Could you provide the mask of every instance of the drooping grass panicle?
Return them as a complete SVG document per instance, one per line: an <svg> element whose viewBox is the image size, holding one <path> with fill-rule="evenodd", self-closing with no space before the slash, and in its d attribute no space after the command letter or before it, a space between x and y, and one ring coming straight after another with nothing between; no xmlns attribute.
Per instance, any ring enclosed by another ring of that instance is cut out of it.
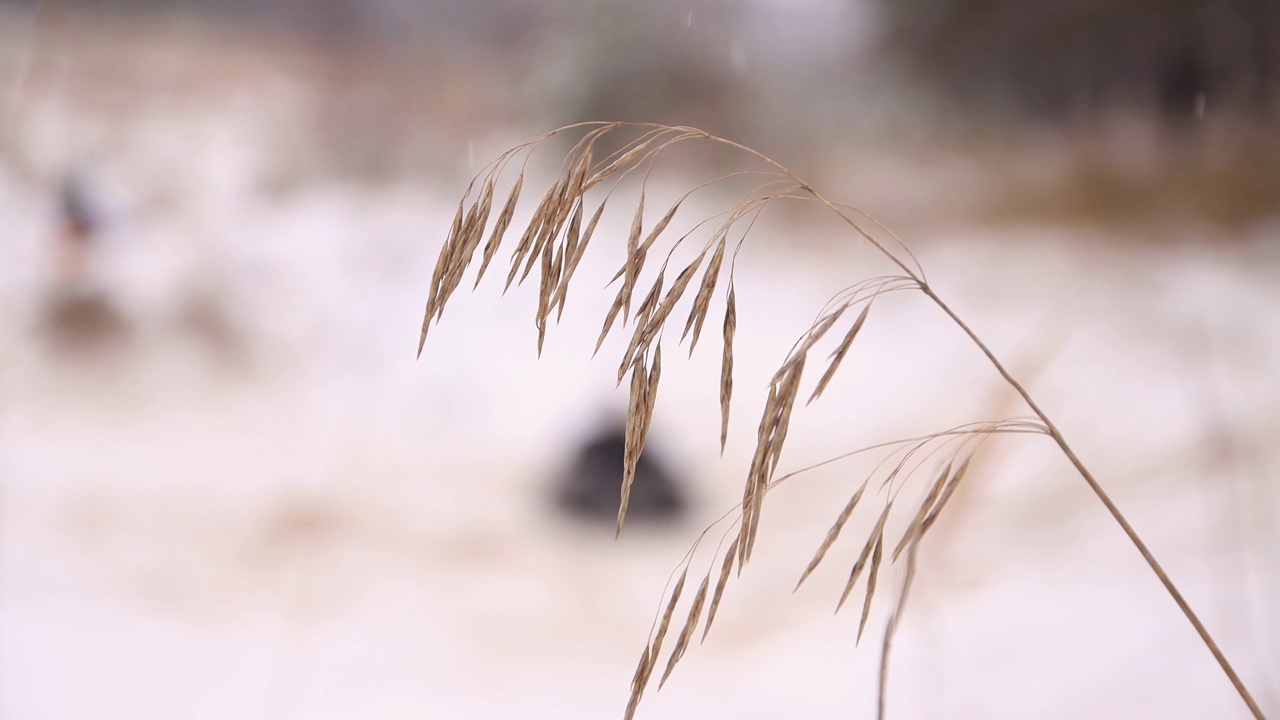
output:
<svg viewBox="0 0 1280 720"><path fill-rule="evenodd" d="M958 327L1031 413L1031 418L970 424L915 440L884 443L831 458L830 463L877 447L889 453L853 493L800 578L800 584L814 572L865 501L868 487L888 495L847 581L838 605L844 604L863 575L867 579L858 636L865 630L882 563L894 564L905 552L911 579L922 541L960 487L983 440L991 436L1032 434L1049 437L1117 523L1183 613L1255 718L1263 715L1243 682L1172 580L1050 418L989 347L930 285L919 261L896 235L856 208L828 199L785 167L757 150L694 128L640 123L592 122L566 126L512 148L482 168L468 186L454 216L431 277L418 348L421 354L431 323L437 323L473 260L480 257L474 288L495 259L517 216L532 153L556 136L580 133L510 251L505 288L539 270L536 321L540 351L553 310L561 318L569 287L591 242L597 240L605 208L627 177L640 176L617 294L606 313L596 350L619 324L634 323L619 369L619 380L631 372L618 531L624 520L636 464L652 419L661 375L660 339L678 304L691 294L681 336L695 348L719 286L724 288L720 390L720 451L726 447L734 382L734 343L738 320L733 261L722 267L731 242L735 259L761 210L778 199L799 199L832 213L852 234L890 262L899 274L881 276L847 288L820 311L811 327L800 336L769 383L741 501L735 510L738 526L716 572L707 571L669 657L660 683L665 680L683 655L706 604L705 639L735 565L741 574L756 542L767 493L778 484L826 462L778 475L781 458L809 355L829 337L841 337L826 357L823 372L808 395L809 404L821 397L863 333L875 300L890 292L914 290ZM657 159L677 146L695 141L734 149L760 168L713 178L676 199L657 222L645 230L645 193ZM761 182L726 210L711 215L682 235L671 230L692 192L751 175ZM643 649L625 714L632 718L653 672L689 569L686 563L651 642ZM905 487L940 455L944 460L907 518L904 534L887 549L887 525ZM673 264L675 249L713 217L721 222L694 258ZM670 240L664 261L647 293L636 302L648 255ZM633 139L601 159L595 149L604 138L619 134ZM908 578L886 634L884 657L904 606ZM519 167L510 190L500 194L507 167ZM668 265L682 268L667 287ZM747 218L746 231L735 241L731 234ZM506 197L494 218L494 197Z"/></svg>

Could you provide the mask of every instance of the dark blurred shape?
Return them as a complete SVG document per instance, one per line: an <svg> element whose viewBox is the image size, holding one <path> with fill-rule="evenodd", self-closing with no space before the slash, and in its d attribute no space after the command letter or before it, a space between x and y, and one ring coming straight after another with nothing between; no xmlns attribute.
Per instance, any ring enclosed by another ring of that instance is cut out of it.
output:
<svg viewBox="0 0 1280 720"><path fill-rule="evenodd" d="M1267 119L1277 117L1276 99L1280 96L1280 0L1150 0L1140 3L1113 2L1109 0L882 0L886 47L905 61L910 69L943 95L970 109L1008 111L1054 122L1088 119L1116 110L1145 112L1175 122L1199 116L1205 109Z"/></svg>
<svg viewBox="0 0 1280 720"><path fill-rule="evenodd" d="M130 328L123 316L104 292L91 289L75 288L58 290L47 302L39 319L39 331L54 351L60 354L88 357L121 346L128 336Z"/></svg>
<svg viewBox="0 0 1280 720"><path fill-rule="evenodd" d="M80 174L68 173L59 189L54 240L58 257L56 282L39 316L38 330L56 352L72 355L91 355L120 345L129 335L129 325L105 291L95 286L89 275L89 263L91 252L99 240L103 223L102 214L86 180Z"/></svg>
<svg viewBox="0 0 1280 720"><path fill-rule="evenodd" d="M100 210L92 199L85 180L80 176L72 172L65 177L59 191L58 202L58 224L59 282L63 285L74 285L84 281L87 270L88 258L91 246L101 230L102 218Z"/></svg>
<svg viewBox="0 0 1280 720"><path fill-rule="evenodd" d="M590 436L581 447L568 470L555 489L557 504L564 510L579 517L613 523L616 519L620 502L626 432L620 427L613 427ZM685 511L686 501L673 476L655 456L653 450L647 447L639 457L629 501L627 516L628 521L668 521L678 519Z"/></svg>

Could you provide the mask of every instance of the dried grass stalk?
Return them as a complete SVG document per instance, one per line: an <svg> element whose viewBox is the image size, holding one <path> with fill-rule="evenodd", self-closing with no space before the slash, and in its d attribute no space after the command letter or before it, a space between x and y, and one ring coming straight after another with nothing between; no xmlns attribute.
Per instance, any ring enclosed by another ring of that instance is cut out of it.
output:
<svg viewBox="0 0 1280 720"><path fill-rule="evenodd" d="M880 293L901 289L916 290L946 315L974 344L1038 419L1035 423L996 424L977 433L1038 432L1049 436L1113 517L1190 622L1255 718L1262 713L1230 663L1148 548L1046 414L978 336L932 289L917 261L897 238L851 207L828 200L786 168L749 148L695 129L642 124L587 123L558 130L506 152L472 181L457 209L431 278L419 343L420 354L432 322L441 320L444 308L477 252L482 256L475 283L483 277L509 229L523 185L522 169L481 252L498 175L520 154L531 152L551 136L574 129L585 133L540 200L511 255L504 293L518 277L523 281L537 264L541 272L536 321L540 351L552 307L560 317L571 280L601 217L610 189L582 231L587 192L614 177L613 189L627 174L651 164L658 155L682 141L696 139L732 148L765 165L762 185L723 214L725 219L698 256L662 296L663 271L634 318L636 325L620 366L619 381L629 367L632 375L625 448L624 479L617 526L621 529L638 458L651 420L660 374L660 349L654 344L707 253L714 248L685 321L681 341L691 333L690 354L696 346L721 269L728 233L737 221L753 215L775 198L805 198L833 213L850 231L896 265L902 274L855 288L812 326L774 376L757 431L757 445L744 486L738 532L725 555L707 615L705 639L736 560L740 572L752 553L767 489L773 486L808 353L854 303L867 303L828 362L808 402L821 397L864 324L871 304ZM627 243L621 287L608 311L596 347L597 352L620 314L627 321L647 254L665 233L687 193L642 237L645 195L642 185ZM891 562L906 550L913 564L920 541L940 516L968 469L967 458L942 486L936 479L891 555ZM884 527L894 501L889 500L853 569L837 607L842 606L870 562L858 637L865 628L884 551ZM737 322L732 268L728 274L720 381L721 451L726 447L733 382L733 345ZM650 676L685 579L682 573L653 644L642 655L626 712L630 719ZM611 132L641 130L639 138L598 165L594 160L595 143ZM859 488L802 575L801 584L818 565L855 509L863 490ZM708 575L672 654L664 679L685 651L708 587ZM909 479L918 465L908 465L914 449L889 473L885 487L902 477ZM745 173L736 173L699 185L696 190ZM877 227L881 235L872 234L862 223Z"/></svg>

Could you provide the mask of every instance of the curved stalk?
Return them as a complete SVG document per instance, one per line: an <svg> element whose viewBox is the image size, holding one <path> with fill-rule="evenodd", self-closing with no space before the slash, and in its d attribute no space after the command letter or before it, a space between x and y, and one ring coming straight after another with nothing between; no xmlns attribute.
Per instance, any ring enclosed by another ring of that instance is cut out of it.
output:
<svg viewBox="0 0 1280 720"><path fill-rule="evenodd" d="M1018 394L1042 424L1047 433L1114 519L1157 577L1216 660L1254 717L1260 720L1265 720L1262 711L1214 639L1142 539L1097 480L1080 459L1057 427L1031 396L1024 386L1012 376L991 350L978 336L935 292L924 277L924 271L918 265L914 268L856 221L851 215L858 212L847 206L835 203L822 196L793 172L760 152L741 144L689 127L672 127L648 123L593 123L568 126L544 135L508 153L527 149L558 133L577 128L593 127L589 137L596 137L616 128L634 128L647 130L646 134L626 153L609 162L606 168L597 172L590 183L597 182L631 162L640 152L644 154L635 167L651 162L654 156L676 142L689 139L703 139L735 149L767 165L777 173L769 173L784 178L794 183L794 188L772 198L783 197L795 198L791 190L803 193L833 212L861 237L893 263L973 342L1008 385ZM535 215L535 222L529 232L539 229L540 237L549 234L553 236L560 232L560 226L568 215L568 204L574 199L569 197L569 191L580 194L588 187L581 182L573 183L575 176L571 167L560 181L562 185L553 187ZM457 220L436 273L459 275L465 268L465 262L449 264L449 250L460 226L473 244L476 239L472 235L483 230L484 222L480 221L477 228L472 228L471 223L463 225L463 212L460 204ZM425 341L426 328L437 305L442 306L449 293L444 292L438 297L432 296L424 322L423 337ZM652 666L647 647L638 677L647 678ZM644 687L641 681L639 690L633 689L632 704L628 711L628 718ZM668 131L674 136L665 140L656 148L649 146ZM912 253L891 232L887 234L901 247L908 257ZM767 481L759 490L763 493L772 483L767 482L770 471L761 476ZM588 153L584 171L590 169L590 158ZM517 249L517 264L524 248ZM885 653L887 659L889 638L886 638ZM661 227L651 232L654 237L661 231ZM749 554L749 541L742 544ZM621 295L615 305L620 307L623 299ZM909 561L914 565L914 549ZM546 254L546 263L550 262L551 255ZM882 674L881 681L883 686L886 676ZM549 244L543 251L549 253ZM894 623L896 627L897 616L895 612ZM605 333L610 328L606 322ZM901 602L905 604L905 592ZM543 225L551 230L542 230ZM744 554L740 562L747 558ZM729 567L727 559L725 567Z"/></svg>
<svg viewBox="0 0 1280 720"><path fill-rule="evenodd" d="M903 262L829 200L810 189L816 200L829 208L918 283L920 291L951 319L960 330L974 343L1004 380L1021 398L1046 427L1051 438L1117 523L1195 630L1256 720L1265 720L1265 715L1217 643L1154 555L1109 495L1074 451L1058 428L1021 383L1015 379L986 344L934 291L927 281L917 275Z"/></svg>
<svg viewBox="0 0 1280 720"><path fill-rule="evenodd" d="M1124 532L1186 617L1229 679L1255 718L1265 720L1264 714L1220 648L1151 551L1101 485L1079 458L1057 427L1026 390L1007 370L975 332L926 284L922 283L920 288L978 347L1009 386L1015 390L1048 430L1050 436Z"/></svg>

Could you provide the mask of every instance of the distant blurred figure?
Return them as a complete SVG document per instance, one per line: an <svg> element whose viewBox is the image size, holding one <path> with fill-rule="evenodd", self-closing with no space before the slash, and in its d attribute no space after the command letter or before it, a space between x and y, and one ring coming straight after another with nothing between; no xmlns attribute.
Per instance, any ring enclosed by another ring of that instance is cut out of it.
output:
<svg viewBox="0 0 1280 720"><path fill-rule="evenodd" d="M556 489L556 500L563 510L583 518L611 522L615 520L619 509L625 446L625 430L621 427L611 427L589 437L579 450L575 459ZM635 479L631 490L627 516L628 520L647 520L668 521L677 519L684 513L686 502L677 483L668 471L654 456L653 450L647 447L638 460Z"/></svg>
<svg viewBox="0 0 1280 720"><path fill-rule="evenodd" d="M65 178L60 188L58 202L58 284L63 287L76 286L85 283L91 246L101 228L101 212L91 200L84 179L73 173Z"/></svg>
<svg viewBox="0 0 1280 720"><path fill-rule="evenodd" d="M77 354L100 349L123 341L129 326L101 287L96 286L91 275L91 256L103 230L102 212L92 197L85 179L72 172L64 180L59 190L54 238L57 261L55 283L41 317L39 330L57 351Z"/></svg>

